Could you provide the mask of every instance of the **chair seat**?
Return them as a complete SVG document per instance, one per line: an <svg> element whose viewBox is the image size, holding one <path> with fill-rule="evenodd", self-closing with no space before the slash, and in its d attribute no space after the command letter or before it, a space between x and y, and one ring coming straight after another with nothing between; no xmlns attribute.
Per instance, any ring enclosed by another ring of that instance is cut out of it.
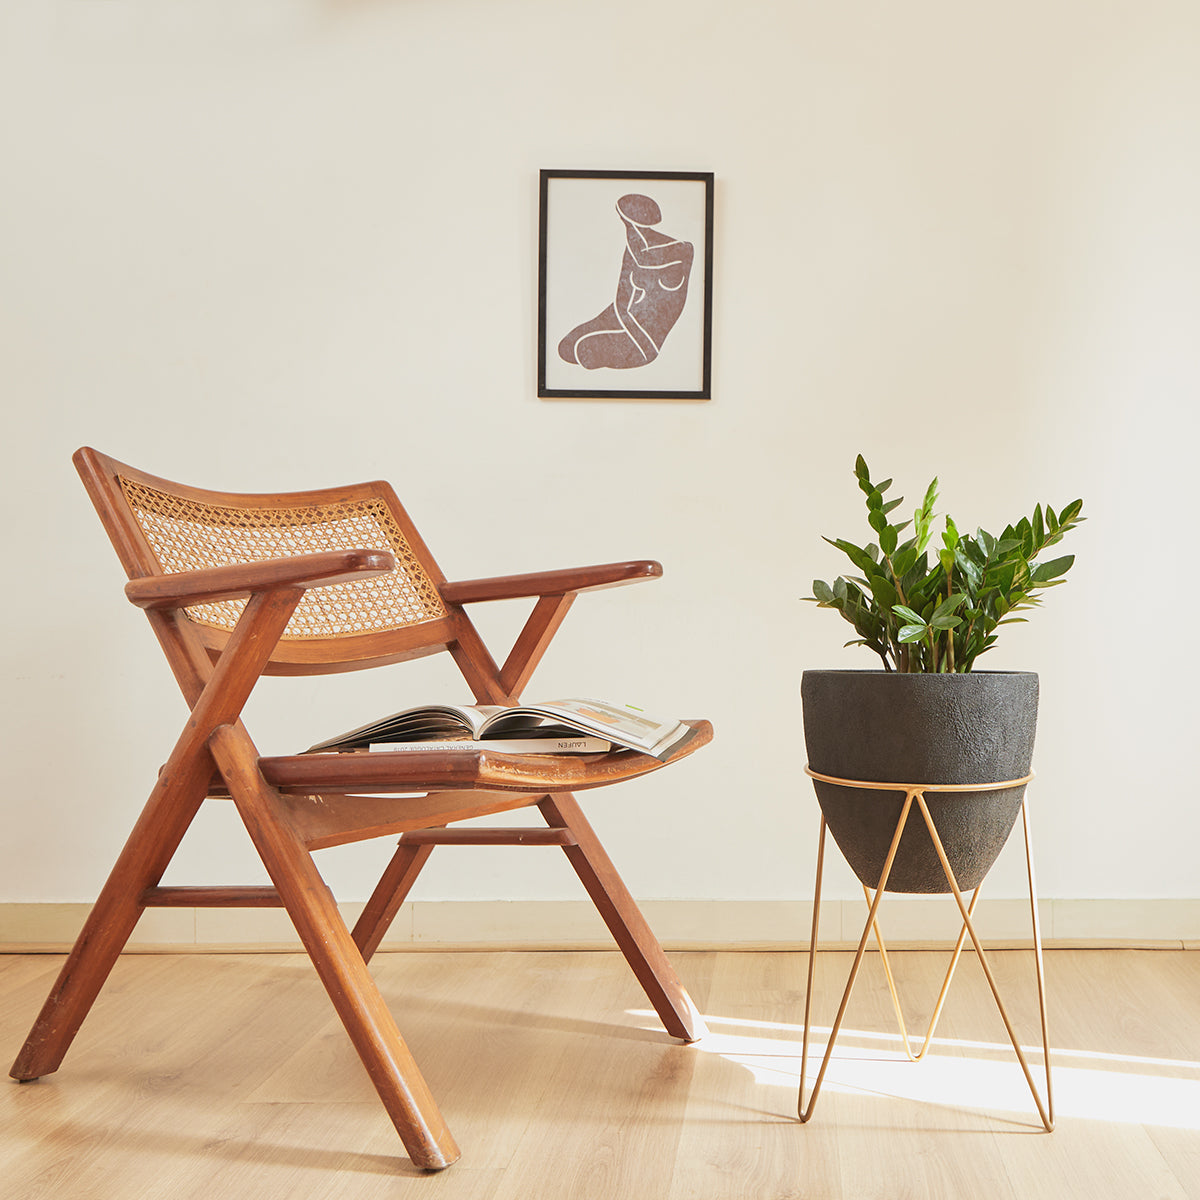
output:
<svg viewBox="0 0 1200 1200"><path fill-rule="evenodd" d="M364 794L441 789L460 789L521 792L573 791L602 786L643 775L683 758L712 740L712 725L704 719L684 722L692 728L664 760L628 750L582 755L506 754L491 749L377 751L338 752L261 757L258 765L267 782L284 794Z"/></svg>

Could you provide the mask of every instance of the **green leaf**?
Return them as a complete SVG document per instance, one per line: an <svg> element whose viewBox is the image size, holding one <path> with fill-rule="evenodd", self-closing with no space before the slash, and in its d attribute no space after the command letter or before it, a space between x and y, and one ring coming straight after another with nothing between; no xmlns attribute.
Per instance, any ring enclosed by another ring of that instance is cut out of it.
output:
<svg viewBox="0 0 1200 1200"><path fill-rule="evenodd" d="M874 485L870 482L870 471L863 457L860 453L857 457L855 467L855 473L858 479L860 488L868 494L874 489Z"/></svg>
<svg viewBox="0 0 1200 1200"><path fill-rule="evenodd" d="M869 549L864 549L841 539L839 539L830 543L846 554L854 565L867 574L877 569L876 561L869 555Z"/></svg>
<svg viewBox="0 0 1200 1200"><path fill-rule="evenodd" d="M982 553L976 544L968 541L960 542L955 552L955 563L965 580L969 590L974 593L981 587L983 577L982 562L978 561L976 556Z"/></svg>
<svg viewBox="0 0 1200 1200"><path fill-rule="evenodd" d="M956 627L962 623L962 619L957 616L945 616L939 617L935 615L929 622L930 627L936 630L941 631L948 630Z"/></svg>
<svg viewBox="0 0 1200 1200"><path fill-rule="evenodd" d="M904 573L901 582L903 588L906 592L910 592L919 586L921 581L929 580L927 554L921 553L916 559L910 569Z"/></svg>
<svg viewBox="0 0 1200 1200"><path fill-rule="evenodd" d="M879 575L870 580L870 587L873 598L880 608L889 611L898 603L899 596L894 586L886 577Z"/></svg>
<svg viewBox="0 0 1200 1200"><path fill-rule="evenodd" d="M969 536L962 536L956 548L956 553L975 564L981 568L987 564L989 556L987 550L981 542Z"/></svg>
<svg viewBox="0 0 1200 1200"><path fill-rule="evenodd" d="M933 614L932 620L946 617L955 612L966 601L967 597L964 593L953 593L938 605Z"/></svg>
<svg viewBox="0 0 1200 1200"><path fill-rule="evenodd" d="M1014 577L1017 569L1017 564L1002 562L996 564L985 573L984 582L985 587L996 587L1003 593L1007 593L1012 589Z"/></svg>
<svg viewBox="0 0 1200 1200"><path fill-rule="evenodd" d="M915 566L918 556L918 552L914 544L900 550L893 558L893 566L896 576L900 579L904 579Z"/></svg>
<svg viewBox="0 0 1200 1200"><path fill-rule="evenodd" d="M924 629L925 621L921 614L913 610L912 608L902 604L894 604L891 610L908 622L920 624Z"/></svg>
<svg viewBox="0 0 1200 1200"><path fill-rule="evenodd" d="M1067 572L1074 563L1074 555L1068 555L1047 562L1036 567L1031 576L1032 583L1045 583L1052 580L1056 580Z"/></svg>
<svg viewBox="0 0 1200 1200"><path fill-rule="evenodd" d="M812 585L813 597L820 605L832 605L836 603L836 597L832 588L826 583L820 580L814 580Z"/></svg>
<svg viewBox="0 0 1200 1200"><path fill-rule="evenodd" d="M909 644L921 641L925 635L926 627L923 623L919 625L913 624L902 626L897 636L901 643Z"/></svg>
<svg viewBox="0 0 1200 1200"><path fill-rule="evenodd" d="M890 556L896 550L897 542L897 531L894 526L886 525L880 532L880 547L883 553Z"/></svg>

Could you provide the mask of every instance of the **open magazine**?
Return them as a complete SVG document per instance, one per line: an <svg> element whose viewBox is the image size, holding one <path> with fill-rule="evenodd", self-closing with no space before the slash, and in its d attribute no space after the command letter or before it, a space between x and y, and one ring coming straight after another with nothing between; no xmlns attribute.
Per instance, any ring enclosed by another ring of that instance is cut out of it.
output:
<svg viewBox="0 0 1200 1200"><path fill-rule="evenodd" d="M622 747L663 759L691 730L685 722L657 720L635 707L591 699L566 699L511 707L495 706L424 705L404 710L312 746L310 752L365 749L392 750L440 748L444 746L478 748L482 742L509 753L594 753Z"/></svg>

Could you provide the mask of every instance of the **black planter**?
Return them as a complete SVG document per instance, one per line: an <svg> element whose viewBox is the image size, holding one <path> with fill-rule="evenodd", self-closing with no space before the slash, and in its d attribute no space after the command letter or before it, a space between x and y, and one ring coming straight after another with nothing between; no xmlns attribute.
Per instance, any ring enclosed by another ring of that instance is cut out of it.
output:
<svg viewBox="0 0 1200 1200"><path fill-rule="evenodd" d="M937 675L832 670L803 672L801 688L808 765L815 772L844 779L909 784L984 784L1022 778L1030 773L1037 718L1038 676L1028 672L981 672ZM1025 790L1023 786L988 792L927 793L925 798L961 890L971 890L982 881L1007 840L1018 815ZM845 787L812 781L830 832L860 881L873 889L878 883L903 804L903 793ZM887 884L887 892L937 893L951 891L920 812L913 806Z"/></svg>

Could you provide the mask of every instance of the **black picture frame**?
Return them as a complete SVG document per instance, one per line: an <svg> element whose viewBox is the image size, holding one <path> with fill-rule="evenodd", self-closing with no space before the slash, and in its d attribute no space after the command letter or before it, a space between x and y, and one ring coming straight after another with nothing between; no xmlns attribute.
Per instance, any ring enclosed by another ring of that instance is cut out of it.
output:
<svg viewBox="0 0 1200 1200"><path fill-rule="evenodd" d="M686 172L545 169L540 172L537 369L539 398L561 398L711 400L714 173Z"/></svg>

